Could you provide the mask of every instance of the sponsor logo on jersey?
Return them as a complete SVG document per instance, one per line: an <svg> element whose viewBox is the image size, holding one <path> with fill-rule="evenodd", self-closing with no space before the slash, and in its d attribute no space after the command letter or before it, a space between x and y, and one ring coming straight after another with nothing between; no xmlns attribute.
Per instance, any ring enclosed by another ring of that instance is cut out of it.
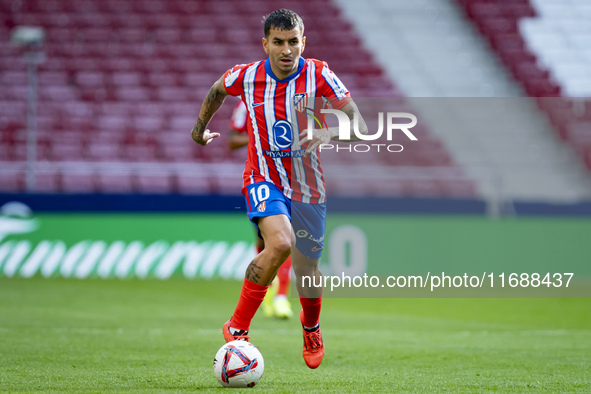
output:
<svg viewBox="0 0 591 394"><path fill-rule="evenodd" d="M290 123L286 120L278 120L273 124L272 129L274 144L277 148L282 149L287 149L291 147L292 143L292 127Z"/></svg>
<svg viewBox="0 0 591 394"><path fill-rule="evenodd" d="M290 157L299 158L303 157L305 153L305 152L304 148L300 150L288 151L273 151L265 150L265 155L269 156L272 158L281 158Z"/></svg>

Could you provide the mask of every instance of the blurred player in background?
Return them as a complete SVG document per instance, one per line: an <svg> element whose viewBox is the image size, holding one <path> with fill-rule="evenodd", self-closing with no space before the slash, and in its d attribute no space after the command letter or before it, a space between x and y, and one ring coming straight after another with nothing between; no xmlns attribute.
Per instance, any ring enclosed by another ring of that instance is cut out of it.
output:
<svg viewBox="0 0 591 394"><path fill-rule="evenodd" d="M238 303L230 320L223 325L222 332L226 341L249 340L248 332L252 321L280 267L290 254L302 307L300 314L304 339L303 356L308 368L317 368L322 361L325 349L319 324L322 299L322 288L311 285L305 286L302 277L313 278L314 283L323 283L318 264L323 249L326 220L326 206L324 178L317 152L319 146L339 137L338 128L310 130L312 137L300 140L309 130L299 131L299 125L306 127L308 116L322 117L314 98L326 99L334 109L339 110L349 118L350 136L354 135L353 127L356 123L360 132L367 135L367 127L349 93L324 61L300 58L305 46L304 25L300 16L291 10L280 9L267 16L264 23L263 48L269 56L266 60L233 66L211 88L204 100L191 135L194 141L205 146L221 135L206 129L208 123L223 103L227 95L240 96L246 106L249 120L247 124L249 140L246 167L243 175L244 185L242 191L246 198L248 215L265 242L264 249L254 259L247 268ZM296 98L311 105L300 112L295 104ZM236 45L240 44L241 37L236 37Z"/></svg>
<svg viewBox="0 0 591 394"><path fill-rule="evenodd" d="M269 289L262 303L263 310L263 314L268 317L273 316L286 319L293 317L293 312L288 297L288 293L291 276L291 256L288 256L286 260L279 269L276 277ZM249 139L247 129L248 112L246 107L242 101L239 101L232 113L230 124L230 134L228 142L230 150L239 149L248 145ZM261 253L264 248L264 242L262 238L255 234L257 242L257 252Z"/></svg>

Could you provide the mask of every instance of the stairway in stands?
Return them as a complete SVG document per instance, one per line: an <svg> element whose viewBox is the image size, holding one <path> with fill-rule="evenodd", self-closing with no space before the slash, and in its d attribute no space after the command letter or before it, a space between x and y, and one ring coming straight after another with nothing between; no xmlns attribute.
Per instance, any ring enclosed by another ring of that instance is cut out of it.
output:
<svg viewBox="0 0 591 394"><path fill-rule="evenodd" d="M466 14L475 24L516 80L521 84L530 96L537 97L537 106L545 112L561 139L570 145L574 151L583 161L587 169L591 172L591 77L591 3L585 0L458 0Z"/></svg>

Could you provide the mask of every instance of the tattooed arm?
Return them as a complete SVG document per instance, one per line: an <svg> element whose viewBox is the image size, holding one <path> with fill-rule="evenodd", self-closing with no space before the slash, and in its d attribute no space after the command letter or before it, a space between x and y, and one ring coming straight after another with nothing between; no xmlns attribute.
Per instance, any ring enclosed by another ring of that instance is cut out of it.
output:
<svg viewBox="0 0 591 394"><path fill-rule="evenodd" d="M209 91L202 104L199 115L195 125L191 131L191 135L194 141L199 144L204 146L211 142L215 138L219 137L220 133L211 133L206 127L213 116L221 106L225 99L227 94L223 84L223 76L215 82Z"/></svg>

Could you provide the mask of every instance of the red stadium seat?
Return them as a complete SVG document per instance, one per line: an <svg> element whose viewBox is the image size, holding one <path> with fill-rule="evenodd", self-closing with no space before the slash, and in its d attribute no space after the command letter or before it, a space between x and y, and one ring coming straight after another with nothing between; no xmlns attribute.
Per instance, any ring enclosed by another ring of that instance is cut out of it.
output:
<svg viewBox="0 0 591 394"><path fill-rule="evenodd" d="M84 87L97 87L105 85L106 79L104 73L100 72L90 71L82 71L78 73L77 72L75 80L78 85Z"/></svg>
<svg viewBox="0 0 591 394"><path fill-rule="evenodd" d="M242 174L238 173L231 177L227 177L218 176L211 178L210 182L211 182L212 193L222 195L241 195L242 183Z"/></svg>
<svg viewBox="0 0 591 394"><path fill-rule="evenodd" d="M206 177L196 175L192 176L182 175L178 175L176 180L177 188L178 192L182 194L209 194L213 191L210 186L210 180Z"/></svg>
<svg viewBox="0 0 591 394"><path fill-rule="evenodd" d="M149 73L147 79L150 86L157 87L173 87L179 85L181 85L180 76L178 73Z"/></svg>
<svg viewBox="0 0 591 394"><path fill-rule="evenodd" d="M106 115L97 119L96 128L99 130L125 132L129 126L129 118L125 116L110 115Z"/></svg>
<svg viewBox="0 0 591 394"><path fill-rule="evenodd" d="M193 162L197 156L197 144L188 144L185 140L184 145L170 144L163 145L159 146L160 155L162 159L168 162L175 162L186 163Z"/></svg>
<svg viewBox="0 0 591 394"><path fill-rule="evenodd" d="M149 89L141 87L120 87L116 89L116 97L118 100L125 101L133 102L140 101L148 101L151 99L152 95Z"/></svg>
<svg viewBox="0 0 591 394"><path fill-rule="evenodd" d="M136 180L137 187L139 192L143 193L154 194L168 194L176 191L176 188L174 184L174 178L168 175L137 175Z"/></svg>
<svg viewBox="0 0 591 394"><path fill-rule="evenodd" d="M40 193L55 193L60 191L60 177L58 173L48 173L45 172L41 173L37 173L35 177L35 192Z"/></svg>
<svg viewBox="0 0 591 394"><path fill-rule="evenodd" d="M123 159L125 160L137 162L152 162L157 161L158 157L158 148L153 144L146 143L142 144L126 144L123 146L122 155Z"/></svg>
<svg viewBox="0 0 591 394"><path fill-rule="evenodd" d="M86 158L90 161L101 161L116 162L121 160L121 149L119 144L115 143L107 143L94 142L96 143L89 144L85 153Z"/></svg>
<svg viewBox="0 0 591 394"><path fill-rule="evenodd" d="M8 71L3 69L3 71L0 75L0 82L4 86L11 85L26 86L28 82L27 72L21 70L17 71Z"/></svg>
<svg viewBox="0 0 591 394"><path fill-rule="evenodd" d="M63 192L70 193L93 193L97 191L97 179L94 174L84 173L61 173L61 188Z"/></svg>
<svg viewBox="0 0 591 394"><path fill-rule="evenodd" d="M143 84L144 80L143 75L137 72L115 72L111 74L110 82L114 85L121 86L139 86Z"/></svg>
<svg viewBox="0 0 591 394"><path fill-rule="evenodd" d="M69 142L65 141L63 142L53 142L51 146L49 154L52 160L57 161L83 161L83 151L84 147L82 143L78 142Z"/></svg>
<svg viewBox="0 0 591 394"><path fill-rule="evenodd" d="M102 193L123 194L135 192L135 184L132 177L130 173L99 173L97 177L97 192Z"/></svg>
<svg viewBox="0 0 591 394"><path fill-rule="evenodd" d="M131 129L136 132L151 133L157 134L161 133L165 125L165 118L158 116L154 116L147 115L143 116L135 117L132 122Z"/></svg>
<svg viewBox="0 0 591 394"><path fill-rule="evenodd" d="M148 31L144 28L123 28L116 30L116 36L120 42L129 43L134 44L134 46L141 45L143 44L148 36Z"/></svg>
<svg viewBox="0 0 591 394"><path fill-rule="evenodd" d="M14 192L23 191L25 187L25 181L24 174L16 173L0 173L0 192Z"/></svg>

